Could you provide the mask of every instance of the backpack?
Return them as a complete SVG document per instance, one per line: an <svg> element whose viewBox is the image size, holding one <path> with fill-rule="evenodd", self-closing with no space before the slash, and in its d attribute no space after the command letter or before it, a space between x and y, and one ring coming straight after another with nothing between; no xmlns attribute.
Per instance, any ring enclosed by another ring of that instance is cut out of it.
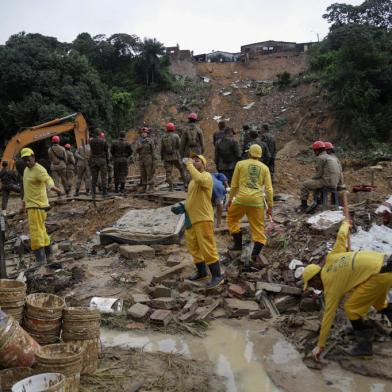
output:
<svg viewBox="0 0 392 392"><path fill-rule="evenodd" d="M188 146L192 147L196 147L199 146L198 133L198 132L196 127L192 127L187 130L187 132Z"/></svg>
<svg viewBox="0 0 392 392"><path fill-rule="evenodd" d="M163 138L162 142L164 146L165 152L165 153L169 155L173 153L174 152L173 143L174 141L171 135L167 135Z"/></svg>
<svg viewBox="0 0 392 392"><path fill-rule="evenodd" d="M219 158L220 157L224 163L230 163L234 160L236 159L236 158L233 153L232 144L233 146L233 141L227 138L223 138L218 141L216 148L218 149Z"/></svg>

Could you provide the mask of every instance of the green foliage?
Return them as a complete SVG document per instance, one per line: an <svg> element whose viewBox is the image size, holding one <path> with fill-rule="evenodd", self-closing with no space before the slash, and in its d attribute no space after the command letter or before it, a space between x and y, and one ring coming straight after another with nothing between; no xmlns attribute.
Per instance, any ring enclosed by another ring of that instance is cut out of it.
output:
<svg viewBox="0 0 392 392"><path fill-rule="evenodd" d="M391 130L392 118L391 106L392 102L392 33L384 26L389 17L385 18L375 17L378 9L368 10L369 19L363 12L358 20L352 16L352 8L363 9L363 5L357 7L335 4L329 8L330 12L328 20L334 23L333 27L325 40L317 46L313 47L310 53L311 68L320 75L320 87L331 107L335 111L339 124L340 132L344 132L352 137L353 142L367 141L369 142L386 140ZM363 4L379 6L379 1L368 1Z"/></svg>
<svg viewBox="0 0 392 392"><path fill-rule="evenodd" d="M283 88L289 86L291 82L291 75L289 72L285 71L284 72L276 75L277 76L277 80L273 83L276 84L279 88Z"/></svg>

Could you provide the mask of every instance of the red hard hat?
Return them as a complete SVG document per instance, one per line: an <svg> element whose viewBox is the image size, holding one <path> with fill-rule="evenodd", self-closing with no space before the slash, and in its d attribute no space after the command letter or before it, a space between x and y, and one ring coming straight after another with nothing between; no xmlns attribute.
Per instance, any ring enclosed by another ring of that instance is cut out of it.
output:
<svg viewBox="0 0 392 392"><path fill-rule="evenodd" d="M98 139L105 140L105 133L104 132L100 132L98 136L100 138Z"/></svg>
<svg viewBox="0 0 392 392"><path fill-rule="evenodd" d="M170 122L166 124L166 130L169 131L175 131L176 129L175 125L171 122Z"/></svg>
<svg viewBox="0 0 392 392"><path fill-rule="evenodd" d="M330 142L324 142L325 149L330 150L328 149L333 149L334 147L332 143Z"/></svg>
<svg viewBox="0 0 392 392"><path fill-rule="evenodd" d="M54 143L59 143L60 141L60 137L56 135L54 136L53 136L51 140L53 144Z"/></svg>
<svg viewBox="0 0 392 392"><path fill-rule="evenodd" d="M142 127L141 129L141 133L147 132L145 133L150 133L150 129L147 127Z"/></svg>
<svg viewBox="0 0 392 392"><path fill-rule="evenodd" d="M325 149L325 145L324 142L320 141L315 141L312 145L312 149L315 150L321 149Z"/></svg>
<svg viewBox="0 0 392 392"><path fill-rule="evenodd" d="M195 120L199 119L198 118L198 117L197 113L193 112L188 115L188 119Z"/></svg>
<svg viewBox="0 0 392 392"><path fill-rule="evenodd" d="M71 149L71 145L67 143L67 145L66 143L64 147L67 149Z"/></svg>

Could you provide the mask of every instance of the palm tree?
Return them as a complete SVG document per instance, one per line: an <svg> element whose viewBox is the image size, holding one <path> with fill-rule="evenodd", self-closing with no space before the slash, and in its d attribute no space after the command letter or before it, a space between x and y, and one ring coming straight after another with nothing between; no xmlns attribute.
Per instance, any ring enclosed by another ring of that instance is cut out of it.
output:
<svg viewBox="0 0 392 392"><path fill-rule="evenodd" d="M160 74L160 56L164 55L164 45L155 39L151 39L145 38L140 45L139 50L139 64L144 72L144 76L146 85L149 86L156 81Z"/></svg>

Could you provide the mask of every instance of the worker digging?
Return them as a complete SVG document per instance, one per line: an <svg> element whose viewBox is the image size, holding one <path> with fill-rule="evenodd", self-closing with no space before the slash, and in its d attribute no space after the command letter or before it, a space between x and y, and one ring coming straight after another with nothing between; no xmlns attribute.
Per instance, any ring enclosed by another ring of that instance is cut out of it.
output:
<svg viewBox="0 0 392 392"><path fill-rule="evenodd" d="M0 108L0 180L2 200L0 215L0 391L24 392L183 391L239 392L278 391L392 391L390 364L392 353L392 166L388 121L384 112L391 94L380 80L388 73L390 56L378 41L388 44L387 12L368 1L360 6L330 5L324 17L331 26L329 34L318 42L255 41L231 53L218 50L200 55L179 46L165 46L157 40L124 33L110 35L81 33L70 44L36 33L13 34L0 48L1 79ZM341 72L355 86L356 96L342 79ZM181 26L180 11L169 8ZM358 39L369 49L366 53L358 48ZM361 112L353 110L360 96ZM359 75L357 71L369 63L373 64Z"/></svg>

